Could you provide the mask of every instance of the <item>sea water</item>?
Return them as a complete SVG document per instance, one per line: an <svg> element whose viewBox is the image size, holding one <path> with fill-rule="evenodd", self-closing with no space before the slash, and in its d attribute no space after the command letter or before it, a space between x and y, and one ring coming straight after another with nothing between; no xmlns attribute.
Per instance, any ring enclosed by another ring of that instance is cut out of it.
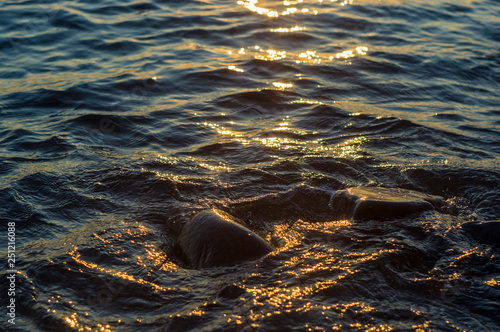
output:
<svg viewBox="0 0 500 332"><path fill-rule="evenodd" d="M15 325L3 309L1 326L10 331L493 331L500 330L500 258L497 246L478 243L459 226L466 221L500 219L500 1L304 0L277 1L265 0L4 0L0 6L0 218L2 222L2 306L15 300ZM228 267L192 270L176 257L173 247L182 225L198 211L217 207L243 219L275 247L266 257ZM406 188L444 197L446 211L426 213L398 220L358 222L333 219L331 199L338 189L363 185ZM8 228L15 228L15 262L8 261ZM15 271L14 295L7 295L10 285L7 270Z"/></svg>

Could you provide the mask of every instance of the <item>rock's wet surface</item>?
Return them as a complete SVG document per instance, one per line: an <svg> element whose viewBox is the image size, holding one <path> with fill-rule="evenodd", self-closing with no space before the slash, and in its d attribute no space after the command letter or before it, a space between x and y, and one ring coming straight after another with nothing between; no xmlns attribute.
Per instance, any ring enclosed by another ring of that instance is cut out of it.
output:
<svg viewBox="0 0 500 332"><path fill-rule="evenodd" d="M333 210L334 210L334 219L370 220L384 220L402 218L412 214L435 209L435 208L445 203L441 197L404 189L398 188L364 187L354 187L343 190L339 190L333 198L331 204Z"/></svg>
<svg viewBox="0 0 500 332"><path fill-rule="evenodd" d="M214 209L200 212L184 226L178 240L178 245L189 264L195 268L203 268L217 266L231 265L246 260L263 256L272 251L271 246L263 239L234 218L223 211Z"/></svg>

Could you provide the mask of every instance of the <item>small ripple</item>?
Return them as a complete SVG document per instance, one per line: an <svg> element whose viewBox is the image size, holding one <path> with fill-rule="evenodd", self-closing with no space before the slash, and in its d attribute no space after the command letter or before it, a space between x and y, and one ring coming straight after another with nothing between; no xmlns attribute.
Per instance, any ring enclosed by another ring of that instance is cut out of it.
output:
<svg viewBox="0 0 500 332"><path fill-rule="evenodd" d="M75 146L70 143L66 140L58 136L53 136L49 138L44 140L30 141L24 138L11 145L8 149L19 150L30 153L31 152L37 152L50 155L55 154L66 153L75 149Z"/></svg>
<svg viewBox="0 0 500 332"><path fill-rule="evenodd" d="M265 90L244 92L228 95L217 99L213 102L215 106L227 108L246 107L251 105L255 107L265 107L266 109L279 107L288 102L292 101L292 97L296 97L297 94L290 92L274 90L269 90Z"/></svg>

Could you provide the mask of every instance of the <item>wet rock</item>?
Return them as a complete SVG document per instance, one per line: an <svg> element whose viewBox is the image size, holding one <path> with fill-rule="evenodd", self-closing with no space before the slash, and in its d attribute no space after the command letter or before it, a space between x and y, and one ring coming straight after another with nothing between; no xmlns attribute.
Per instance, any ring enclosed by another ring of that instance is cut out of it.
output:
<svg viewBox="0 0 500 332"><path fill-rule="evenodd" d="M331 205L334 211L334 219L341 219L364 220L384 220L402 218L412 214L434 209L444 204L444 200L440 197L405 189L395 188L369 187L354 187L343 190L338 190L332 200Z"/></svg>
<svg viewBox="0 0 500 332"><path fill-rule="evenodd" d="M477 221L467 222L461 225L461 228L469 234L478 242L483 244L487 244L494 245L500 247L500 220L493 221Z"/></svg>
<svg viewBox="0 0 500 332"><path fill-rule="evenodd" d="M186 259L193 268L203 268L217 266L231 265L246 260L257 258L263 256L272 251L271 246L263 239L255 233L248 229L242 222L222 211L214 209L200 212L184 226L178 239L178 245Z"/></svg>

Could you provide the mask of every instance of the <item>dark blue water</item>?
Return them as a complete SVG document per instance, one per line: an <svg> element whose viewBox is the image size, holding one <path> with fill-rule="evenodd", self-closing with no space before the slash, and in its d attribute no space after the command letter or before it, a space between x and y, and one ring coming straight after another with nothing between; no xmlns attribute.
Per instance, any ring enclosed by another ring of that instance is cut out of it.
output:
<svg viewBox="0 0 500 332"><path fill-rule="evenodd" d="M9 222L16 224L16 325L11 325L3 309L1 328L14 331L492 331L500 330L500 248L477 242L459 227L464 221L500 219L500 1L354 0L347 1L125 0L5 0L0 6L0 214L4 243ZM171 249L183 224L196 212L215 206L245 219L277 249L259 260L221 268L194 270L184 267ZM353 222L332 220L331 197L337 190L360 185L400 187L443 196L448 202L444 213L433 212L401 220L382 222ZM7 279L2 275L2 305L7 305ZM1 247L2 268L7 271L7 243Z"/></svg>

